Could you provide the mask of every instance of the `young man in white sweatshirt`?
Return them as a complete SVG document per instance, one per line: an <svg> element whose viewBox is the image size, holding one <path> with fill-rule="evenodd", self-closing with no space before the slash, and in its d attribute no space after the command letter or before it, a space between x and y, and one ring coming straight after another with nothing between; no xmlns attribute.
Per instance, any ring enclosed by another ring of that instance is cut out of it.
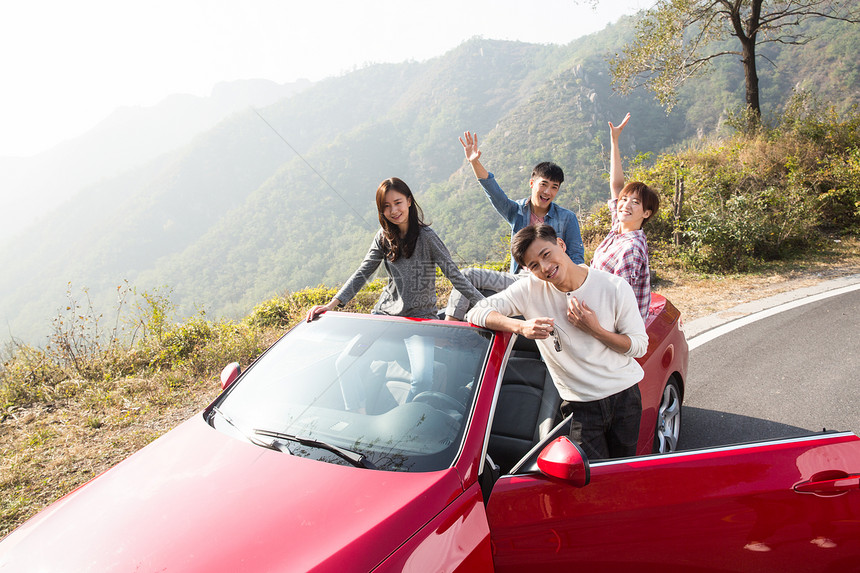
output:
<svg viewBox="0 0 860 573"><path fill-rule="evenodd" d="M531 272L529 279L517 281L507 289L479 303L465 316L470 322L496 330L512 332L535 340L562 399L562 414L572 415L571 438L581 445L589 459L632 456L636 453L641 413L641 398L637 383L643 378L643 370L634 359L645 355L648 339L632 288L620 277L575 263L567 256L564 243L548 224L525 227L515 234L511 243L512 257ZM510 317L521 315L525 320Z"/></svg>

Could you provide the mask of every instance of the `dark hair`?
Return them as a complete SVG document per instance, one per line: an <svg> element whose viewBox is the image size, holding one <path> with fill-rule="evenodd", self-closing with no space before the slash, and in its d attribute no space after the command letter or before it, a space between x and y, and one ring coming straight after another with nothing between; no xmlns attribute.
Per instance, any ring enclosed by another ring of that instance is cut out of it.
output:
<svg viewBox="0 0 860 573"><path fill-rule="evenodd" d="M524 267L526 266L524 260L525 253L535 240L541 239L553 243L557 242L557 235L555 229L551 226L547 224L538 224L525 227L516 233L511 240L511 252L512 256L517 263Z"/></svg>
<svg viewBox="0 0 860 573"><path fill-rule="evenodd" d="M562 168L555 163L547 162L541 162L534 167L531 177L533 179L540 177L549 181L561 184L564 180L564 174Z"/></svg>
<svg viewBox="0 0 860 573"><path fill-rule="evenodd" d="M399 178L393 177L381 182L376 192L376 200L379 222L383 230L384 244L388 251L385 257L392 263L402 256L409 259L413 253L421 227L426 226L423 220L423 212L417 203L408 185ZM387 220L383 214L384 210L385 194L390 190L394 190L406 196L411 202L408 214L408 229L405 237L401 237L398 226Z"/></svg>
<svg viewBox="0 0 860 573"><path fill-rule="evenodd" d="M659 197L649 186L641 182L629 182L622 190L619 194L619 198L629 195L636 195L639 199L644 211L651 211L651 214L643 219L643 225L652 217L656 214L659 208Z"/></svg>

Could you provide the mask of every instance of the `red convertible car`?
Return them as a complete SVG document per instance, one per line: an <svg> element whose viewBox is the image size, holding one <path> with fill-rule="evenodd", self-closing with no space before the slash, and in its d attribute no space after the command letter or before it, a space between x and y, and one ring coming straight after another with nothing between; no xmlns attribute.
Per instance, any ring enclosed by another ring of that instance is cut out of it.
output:
<svg viewBox="0 0 860 573"><path fill-rule="evenodd" d="M689 451L676 451L686 377L687 347L675 307L656 295L648 325L649 351L641 360L646 374L641 384L643 408L638 457L589 461L567 437L569 420L559 419L559 396L532 341L460 323L332 313L295 327L241 374L233 364L222 373L223 392L206 410L35 516L0 542L0 571L114 572L453 571L742 571L855 570L860 562L860 438L850 433L831 433ZM423 347L431 386L415 393L411 344Z"/></svg>

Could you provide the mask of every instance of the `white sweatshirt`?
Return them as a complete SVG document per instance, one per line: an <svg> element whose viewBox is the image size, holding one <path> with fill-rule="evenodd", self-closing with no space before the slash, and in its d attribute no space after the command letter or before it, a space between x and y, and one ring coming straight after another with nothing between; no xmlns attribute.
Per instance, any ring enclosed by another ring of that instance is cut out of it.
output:
<svg viewBox="0 0 860 573"><path fill-rule="evenodd" d="M644 356L647 350L648 339L632 288L623 278L589 267L587 277L578 289L570 293L561 292L553 285L534 276L516 282L505 290L479 302L466 316L467 321L485 327L487 317L493 309L506 316L523 315L527 320L542 317L553 317L562 352L555 351L553 337L536 341L545 363L562 399L579 402L593 401L605 398L630 387L642 379L644 372L634 358ZM602 327L608 330L628 336L631 342L630 348L624 355L613 350L573 325L566 319L568 296L573 296L588 306L596 315Z"/></svg>

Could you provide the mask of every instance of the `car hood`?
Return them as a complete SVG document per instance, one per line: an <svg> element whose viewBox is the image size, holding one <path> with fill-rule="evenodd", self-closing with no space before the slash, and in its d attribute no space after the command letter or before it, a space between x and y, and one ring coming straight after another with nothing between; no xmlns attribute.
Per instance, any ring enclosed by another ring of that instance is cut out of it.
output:
<svg viewBox="0 0 860 573"><path fill-rule="evenodd" d="M169 571L369 571L463 491L456 470L422 473L388 472L341 466L294 456L255 446L212 429L200 414L32 518L0 543L0 571L90 571L94 572Z"/></svg>

